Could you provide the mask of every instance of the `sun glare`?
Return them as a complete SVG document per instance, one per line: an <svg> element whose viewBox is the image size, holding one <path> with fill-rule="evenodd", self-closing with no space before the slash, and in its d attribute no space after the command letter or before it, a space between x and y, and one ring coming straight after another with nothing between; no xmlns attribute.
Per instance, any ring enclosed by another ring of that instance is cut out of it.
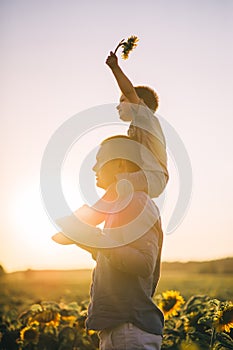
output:
<svg viewBox="0 0 233 350"><path fill-rule="evenodd" d="M18 234L17 237L13 236L11 242L11 248L8 255L11 262L9 266L10 270L27 269L27 268L38 269L69 269L92 268L94 263L91 258L90 254L74 245L68 246L63 246L55 243L51 238L57 231L56 227L51 222L47 215L42 202L39 189L36 185L31 185L17 193L13 201L11 212L11 224L13 230L17 230Z"/></svg>

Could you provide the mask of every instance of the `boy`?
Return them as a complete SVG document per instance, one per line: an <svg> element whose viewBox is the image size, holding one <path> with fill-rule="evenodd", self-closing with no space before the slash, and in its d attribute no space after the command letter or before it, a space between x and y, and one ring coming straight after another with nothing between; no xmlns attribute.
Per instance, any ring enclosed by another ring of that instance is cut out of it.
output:
<svg viewBox="0 0 233 350"><path fill-rule="evenodd" d="M153 114L156 110L158 106L158 96L151 88L144 86L134 87L131 82L123 72L119 66L117 57L112 51L107 58L106 63L112 71L122 93L119 104L117 108L121 120L131 122L128 131L128 136L133 140L141 144L140 152L141 158L142 170L131 173L121 173L116 176L116 180L120 180L125 179L131 182L135 191L144 191L152 198L158 197L162 193L166 186L169 177L167 167L166 143L159 121ZM111 187L100 200L92 207L85 205L75 212L80 219L92 225L97 225L104 220L104 212L108 211L108 202L113 201Z"/></svg>
<svg viewBox="0 0 233 350"><path fill-rule="evenodd" d="M167 161L166 146L165 139L160 125L158 120L153 114L156 110L158 106L158 96L153 90L145 86L134 87L131 82L119 67L116 55L112 51L105 62L112 70L122 94L120 99L120 103L117 107L120 117L124 121L130 121L131 123L128 132L129 137L145 146L141 148L141 154L143 170L129 174L123 174L117 178L119 180L123 178L129 180L137 191L144 191L148 193L151 198L157 197L163 192L168 180ZM145 150L150 150L151 154Z"/></svg>

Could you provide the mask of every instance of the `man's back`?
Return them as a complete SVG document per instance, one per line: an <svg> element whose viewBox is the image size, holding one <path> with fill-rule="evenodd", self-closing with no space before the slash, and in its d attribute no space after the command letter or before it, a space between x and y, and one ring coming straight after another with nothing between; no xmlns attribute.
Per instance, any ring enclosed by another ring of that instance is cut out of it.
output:
<svg viewBox="0 0 233 350"><path fill-rule="evenodd" d="M101 330L106 328L113 327L126 322L130 322L146 332L157 334L162 334L163 324L163 316L161 312L153 302L151 298L154 293L159 278L160 270L160 262L162 243L162 232L158 210L153 201L143 192L135 192L129 204L123 209L118 212L117 208L122 207L122 201L127 200L124 196L114 203L114 213L106 215L105 224L105 229L113 229L106 233L117 242L128 243L119 247L99 250L96 259L97 264L93 274L93 280L91 288L91 302L89 306L87 325L89 329ZM141 213L143 213L143 224L141 228L141 235L134 240L133 223ZM154 225L150 228L152 216L154 217Z"/></svg>

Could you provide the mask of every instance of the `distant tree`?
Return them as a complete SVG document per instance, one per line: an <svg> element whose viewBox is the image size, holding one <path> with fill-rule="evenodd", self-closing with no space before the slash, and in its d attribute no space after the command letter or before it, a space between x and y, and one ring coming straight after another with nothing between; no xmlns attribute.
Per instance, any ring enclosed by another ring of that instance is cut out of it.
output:
<svg viewBox="0 0 233 350"><path fill-rule="evenodd" d="M2 265L0 265L0 277L4 275L5 275L6 272L5 271Z"/></svg>

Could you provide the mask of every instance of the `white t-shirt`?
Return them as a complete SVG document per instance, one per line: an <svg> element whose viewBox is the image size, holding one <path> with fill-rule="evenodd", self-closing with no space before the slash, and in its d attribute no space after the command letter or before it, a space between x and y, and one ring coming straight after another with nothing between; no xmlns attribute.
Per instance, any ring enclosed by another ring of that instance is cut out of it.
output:
<svg viewBox="0 0 233 350"><path fill-rule="evenodd" d="M131 104L132 112L132 120L128 132L128 136L133 140L141 144L140 151L141 162L142 166L141 165L142 170L132 173L125 173L117 175L117 180L126 179L131 182L136 191L145 191L152 197L158 197L163 191L166 186L169 177L167 167L167 162L166 141L160 124L158 119L146 105L145 105L142 99L140 104Z"/></svg>

